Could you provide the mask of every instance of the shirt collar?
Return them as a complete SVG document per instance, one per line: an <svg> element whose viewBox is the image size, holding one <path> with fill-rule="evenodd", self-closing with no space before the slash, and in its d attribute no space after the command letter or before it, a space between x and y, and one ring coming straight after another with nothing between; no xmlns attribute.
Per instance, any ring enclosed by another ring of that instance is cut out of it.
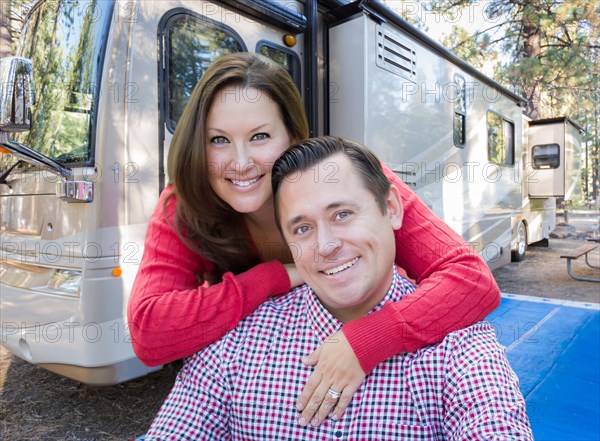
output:
<svg viewBox="0 0 600 441"><path fill-rule="evenodd" d="M317 296L309 286L306 293L305 302L309 324L321 342L325 341L326 338L340 329L344 323L336 318L322 305ZM400 277L394 264L392 282L385 296L367 315L379 310L389 301L395 302L400 300L404 294L412 291L407 290L407 285L401 282L405 279Z"/></svg>

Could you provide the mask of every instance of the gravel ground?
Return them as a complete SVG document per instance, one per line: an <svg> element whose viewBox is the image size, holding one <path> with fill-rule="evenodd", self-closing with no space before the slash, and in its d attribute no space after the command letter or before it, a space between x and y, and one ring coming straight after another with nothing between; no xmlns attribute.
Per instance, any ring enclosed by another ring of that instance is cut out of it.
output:
<svg viewBox="0 0 600 441"><path fill-rule="evenodd" d="M181 363L175 363L145 377L114 386L92 387L62 377L34 366L12 355L5 348L0 348L0 440L14 441L37 440L73 440L84 441L107 440L129 440L145 432L153 417L171 388ZM598 228L598 212L570 214L569 224L559 226L555 232L562 238L551 239L549 248L530 248L526 259L522 262L509 264L495 271L494 275L503 292L600 303L600 288L596 283L574 281L566 274L566 261L559 257L561 250L579 245ZM573 265L575 273L584 275L600 277L600 271L587 268L584 262L578 260ZM600 263L600 257L598 252L591 258Z"/></svg>
<svg viewBox="0 0 600 441"><path fill-rule="evenodd" d="M585 302L600 303L600 284L591 282L574 281L568 274L566 267L566 260L559 256L566 250L575 248L582 244L589 244L587 238L598 237L598 229L600 225L600 214L596 211L575 212L569 215L569 223L559 222L556 229L552 234L548 247L529 247L525 259L521 262L513 262L492 272L502 292ZM574 274L585 277L600 278L600 269L594 269L587 266L583 257L572 262L572 270ZM596 266L600 266L600 247L596 251L589 253L589 261Z"/></svg>
<svg viewBox="0 0 600 441"><path fill-rule="evenodd" d="M41 440L61 440L93 441L100 440L129 440L145 432L173 384L180 363L168 366L159 371L120 385L99 387L89 386L65 378L30 364L12 355L6 349L0 348L0 440L12 441Z"/></svg>

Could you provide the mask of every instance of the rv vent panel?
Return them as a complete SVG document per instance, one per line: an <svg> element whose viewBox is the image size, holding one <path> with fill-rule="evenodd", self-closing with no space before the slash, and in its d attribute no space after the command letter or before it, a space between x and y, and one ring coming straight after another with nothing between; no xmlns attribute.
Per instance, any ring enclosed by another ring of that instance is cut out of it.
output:
<svg viewBox="0 0 600 441"><path fill-rule="evenodd" d="M416 75L416 51L413 45L409 43L406 39L397 34L391 32L381 26L377 26L377 64L378 66L404 78L415 81Z"/></svg>

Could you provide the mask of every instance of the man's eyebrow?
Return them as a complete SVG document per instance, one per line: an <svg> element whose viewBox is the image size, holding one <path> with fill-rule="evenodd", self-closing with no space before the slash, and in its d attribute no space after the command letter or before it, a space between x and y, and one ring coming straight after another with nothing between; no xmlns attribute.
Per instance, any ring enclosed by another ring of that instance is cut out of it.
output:
<svg viewBox="0 0 600 441"><path fill-rule="evenodd" d="M304 220L308 216L302 215L297 215L292 218L286 223L286 227L288 228L295 224Z"/></svg>
<svg viewBox="0 0 600 441"><path fill-rule="evenodd" d="M336 209L342 207L350 207L354 208L358 207L358 204L352 200L339 200L341 201L336 201L331 203L327 205L326 209L329 210Z"/></svg>
<svg viewBox="0 0 600 441"><path fill-rule="evenodd" d="M357 208L358 204L353 201L349 200L342 200L340 201L336 201L331 203L327 205L326 210L328 211L337 209L342 207L346 207ZM287 223L286 221L286 227L288 228L297 223L304 221L308 216L301 214L291 218Z"/></svg>

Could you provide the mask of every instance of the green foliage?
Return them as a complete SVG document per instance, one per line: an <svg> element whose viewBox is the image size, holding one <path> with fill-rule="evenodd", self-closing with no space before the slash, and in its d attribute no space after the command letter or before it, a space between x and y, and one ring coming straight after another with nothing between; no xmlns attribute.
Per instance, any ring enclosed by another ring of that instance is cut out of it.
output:
<svg viewBox="0 0 600 441"><path fill-rule="evenodd" d="M575 102L574 93L591 92L590 98L597 98L600 72L599 54L600 46L600 19L597 3L589 0L572 0L568 2L557 2L549 0L526 1L521 0L490 0L486 9L489 25L483 29L469 30L455 26L451 35L446 36L444 44L468 62L478 67L495 58L501 60L496 70L496 79L530 98L539 93L539 107L533 109L532 113L544 117L556 116L557 111L561 112ZM434 5L441 12L469 7L478 2L471 0L457 0L452 2L435 0Z"/></svg>

